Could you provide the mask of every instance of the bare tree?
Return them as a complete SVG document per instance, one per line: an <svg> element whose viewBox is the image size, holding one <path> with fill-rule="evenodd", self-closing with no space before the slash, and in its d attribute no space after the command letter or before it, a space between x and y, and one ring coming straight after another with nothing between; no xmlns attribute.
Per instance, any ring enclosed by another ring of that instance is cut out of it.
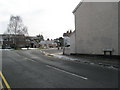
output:
<svg viewBox="0 0 120 90"><path fill-rule="evenodd" d="M27 27L25 26L24 25L20 16L11 16L10 19L6 33L7 34L13 34L18 35L16 34L20 35L24 35L27 36L28 34Z"/></svg>
<svg viewBox="0 0 120 90"><path fill-rule="evenodd" d="M24 25L20 16L11 16L10 19L7 29L8 30L4 33L7 34L8 34L8 38L12 38L10 37L14 36L13 39L13 44L16 49L17 45L16 47L17 38L16 40L17 37L15 36L19 35L28 36L28 34L27 27Z"/></svg>

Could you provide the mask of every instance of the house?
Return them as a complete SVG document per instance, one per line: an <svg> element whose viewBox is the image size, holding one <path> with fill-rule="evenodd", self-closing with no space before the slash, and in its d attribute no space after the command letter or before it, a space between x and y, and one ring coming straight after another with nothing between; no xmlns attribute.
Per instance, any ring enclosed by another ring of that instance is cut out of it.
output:
<svg viewBox="0 0 120 90"><path fill-rule="evenodd" d="M64 45L65 47L69 47L70 45L70 34L72 33L71 29L70 31L68 31L65 33L63 33L64 41Z"/></svg>
<svg viewBox="0 0 120 90"><path fill-rule="evenodd" d="M70 53L75 53L75 30L71 33L70 38Z"/></svg>
<svg viewBox="0 0 120 90"><path fill-rule="evenodd" d="M3 42L2 35L0 35L0 44L1 46Z"/></svg>
<svg viewBox="0 0 120 90"><path fill-rule="evenodd" d="M1 34L0 37L0 50L2 48L3 40Z"/></svg>
<svg viewBox="0 0 120 90"><path fill-rule="evenodd" d="M70 38L72 39L71 42L71 49L70 53L79 54L88 54L103 55L105 54L110 55L120 55L120 23L118 23L120 20L119 15L120 17L120 3L118 2L85 2L86 0L82 1L84 2L80 2L74 10L73 13L75 17L75 33L74 31Z"/></svg>
<svg viewBox="0 0 120 90"><path fill-rule="evenodd" d="M65 33L63 33L64 41L64 43L63 54L70 55L71 52L70 47L71 43L70 42L70 37L72 33L71 29L70 31L68 31Z"/></svg>
<svg viewBox="0 0 120 90"><path fill-rule="evenodd" d="M22 35L18 34L14 35L16 34L1 34L0 37L0 46L2 43L2 47L5 48L9 48L7 47L12 48L16 47L19 48L29 48L27 47L35 48L39 48L39 42L44 39L40 38L42 37L32 36L27 36L20 34Z"/></svg>
<svg viewBox="0 0 120 90"><path fill-rule="evenodd" d="M41 49L42 48L56 48L57 47L57 43L53 40L44 40L46 41L41 41L39 44Z"/></svg>
<svg viewBox="0 0 120 90"><path fill-rule="evenodd" d="M29 42L27 46L31 48L39 48L40 46L39 47L39 42L44 40L44 37L43 36L39 34L40 35L32 36L25 36L26 42Z"/></svg>
<svg viewBox="0 0 120 90"><path fill-rule="evenodd" d="M32 48L39 48L39 38L35 36L27 36L26 39L26 41L29 41L29 45L28 46Z"/></svg>
<svg viewBox="0 0 120 90"><path fill-rule="evenodd" d="M26 45L30 42L26 41L26 39L24 35L20 35L16 34L18 35L10 34L2 34L0 35L2 42L2 47L5 48L15 48L13 47L21 48L26 47Z"/></svg>

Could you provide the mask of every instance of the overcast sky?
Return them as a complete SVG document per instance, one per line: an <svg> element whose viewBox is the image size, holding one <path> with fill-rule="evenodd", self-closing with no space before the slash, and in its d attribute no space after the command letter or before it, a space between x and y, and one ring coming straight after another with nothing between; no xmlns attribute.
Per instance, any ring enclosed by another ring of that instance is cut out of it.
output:
<svg viewBox="0 0 120 90"><path fill-rule="evenodd" d="M44 37L47 38L53 39L59 37L63 35L63 33L70 29L74 30L74 16L72 12L76 6L77 6L80 1L81 0L0 0L0 32L1 34L5 32L7 28L7 24L9 23L10 16L12 15L17 16L15 15L21 16L22 19L25 26L26 25L28 27L28 31L29 35L35 36L39 34L43 34Z"/></svg>

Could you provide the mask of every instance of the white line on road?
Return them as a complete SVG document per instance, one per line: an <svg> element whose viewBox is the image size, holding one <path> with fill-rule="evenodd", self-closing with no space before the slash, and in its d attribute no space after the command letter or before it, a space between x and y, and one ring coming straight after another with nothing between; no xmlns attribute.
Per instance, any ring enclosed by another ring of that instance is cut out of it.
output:
<svg viewBox="0 0 120 90"><path fill-rule="evenodd" d="M24 60L36 62L36 61L28 58L24 58Z"/></svg>
<svg viewBox="0 0 120 90"><path fill-rule="evenodd" d="M31 59L28 60L35 62L37 62Z"/></svg>
<svg viewBox="0 0 120 90"><path fill-rule="evenodd" d="M88 78L75 74L61 69L48 65L46 65L47 67L52 68L59 71L69 74L73 76L75 76L81 78L85 80L89 79Z"/></svg>

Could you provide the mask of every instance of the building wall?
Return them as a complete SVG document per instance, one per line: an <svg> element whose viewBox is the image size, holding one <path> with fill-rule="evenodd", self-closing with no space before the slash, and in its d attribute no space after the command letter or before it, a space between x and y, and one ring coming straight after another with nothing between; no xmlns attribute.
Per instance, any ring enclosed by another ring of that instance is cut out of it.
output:
<svg viewBox="0 0 120 90"><path fill-rule="evenodd" d="M71 53L70 47L64 47L63 51L64 55L70 55Z"/></svg>
<svg viewBox="0 0 120 90"><path fill-rule="evenodd" d="M0 34L0 50L2 48L3 40L2 41L2 36Z"/></svg>
<svg viewBox="0 0 120 90"><path fill-rule="evenodd" d="M118 55L118 3L116 2L83 2L79 8L74 12L75 16L75 22L76 34L76 38L75 40L76 44L75 49L76 53L87 54L103 54L103 49L107 49L112 48L114 49L113 55Z"/></svg>
<svg viewBox="0 0 120 90"><path fill-rule="evenodd" d="M10 47L14 47L14 44L16 44L16 47L21 48L25 47L26 46L28 42L25 40L25 36L23 35L18 35L14 36L16 35L3 34L2 36L3 40L3 47L9 46Z"/></svg>
<svg viewBox="0 0 120 90"><path fill-rule="evenodd" d="M64 36L64 46L69 46L70 44L70 37L68 36Z"/></svg>
<svg viewBox="0 0 120 90"><path fill-rule="evenodd" d="M118 4L118 50L120 56L120 1Z"/></svg>
<svg viewBox="0 0 120 90"><path fill-rule="evenodd" d="M56 48L57 47L57 43L54 42L54 40L49 41L47 40L45 41L41 41L39 44L41 48Z"/></svg>
<svg viewBox="0 0 120 90"><path fill-rule="evenodd" d="M73 32L70 37L70 53L75 53L75 32Z"/></svg>

